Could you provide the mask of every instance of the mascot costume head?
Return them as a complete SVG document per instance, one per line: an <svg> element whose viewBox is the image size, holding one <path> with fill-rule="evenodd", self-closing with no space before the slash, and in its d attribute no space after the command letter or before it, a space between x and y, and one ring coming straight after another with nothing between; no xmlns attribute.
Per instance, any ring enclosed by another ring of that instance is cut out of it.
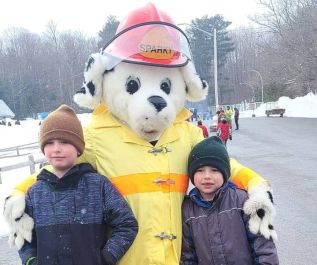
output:
<svg viewBox="0 0 317 265"><path fill-rule="evenodd" d="M201 80L197 74L193 63L188 40L183 31L175 25L171 18L152 4L148 4L144 7L131 12L118 27L115 37L102 49L101 53L92 54L86 65L84 87L74 96L74 100L79 106L94 109L103 102L109 109L121 122L129 127L141 137L151 142L158 140L164 130L169 127L175 119L177 114L183 109L185 100L194 101L200 101L206 97L208 89L207 83Z"/></svg>

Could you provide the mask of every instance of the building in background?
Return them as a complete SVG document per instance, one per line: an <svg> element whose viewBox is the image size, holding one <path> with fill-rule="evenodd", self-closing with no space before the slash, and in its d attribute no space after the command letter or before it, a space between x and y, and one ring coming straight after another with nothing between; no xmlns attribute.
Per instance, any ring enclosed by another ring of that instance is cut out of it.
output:
<svg viewBox="0 0 317 265"><path fill-rule="evenodd" d="M7 118L13 118L15 115L5 102L1 99L0 100L0 121L5 120Z"/></svg>

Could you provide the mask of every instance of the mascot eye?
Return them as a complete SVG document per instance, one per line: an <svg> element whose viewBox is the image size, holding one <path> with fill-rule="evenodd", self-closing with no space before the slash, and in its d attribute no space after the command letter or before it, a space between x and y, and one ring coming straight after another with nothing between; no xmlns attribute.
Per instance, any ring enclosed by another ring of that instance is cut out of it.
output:
<svg viewBox="0 0 317 265"><path fill-rule="evenodd" d="M170 94L171 88L171 83L170 79L166 78L167 79L164 79L161 83L160 87L166 94Z"/></svg>
<svg viewBox="0 0 317 265"><path fill-rule="evenodd" d="M133 76L129 76L126 82L126 90L129 94L133 94L138 91L138 90L140 87L140 82L139 78L137 78Z"/></svg>

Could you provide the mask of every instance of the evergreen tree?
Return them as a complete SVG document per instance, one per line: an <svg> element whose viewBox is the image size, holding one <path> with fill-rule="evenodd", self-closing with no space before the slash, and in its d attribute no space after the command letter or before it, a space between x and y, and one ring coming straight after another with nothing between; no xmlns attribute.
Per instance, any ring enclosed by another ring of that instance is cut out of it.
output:
<svg viewBox="0 0 317 265"><path fill-rule="evenodd" d="M218 85L221 86L220 77L221 73L219 70L226 62L226 56L234 50L234 45L233 41L229 38L227 29L231 22L225 21L223 17L219 15L216 15L212 17L204 16L201 18L197 18L191 21L191 27L186 30L191 46L193 57L196 67L197 72L202 76L202 78L208 81L210 87L209 96L213 95L214 87L214 72L213 68L214 58L214 29L216 29L217 35L217 50L218 80ZM211 99L209 99L209 105L212 105Z"/></svg>
<svg viewBox="0 0 317 265"><path fill-rule="evenodd" d="M99 31L98 35L100 39L98 42L98 47L101 48L102 48L115 36L116 30L120 22L117 20L116 16L111 15L107 17L107 20L104 26L101 31Z"/></svg>

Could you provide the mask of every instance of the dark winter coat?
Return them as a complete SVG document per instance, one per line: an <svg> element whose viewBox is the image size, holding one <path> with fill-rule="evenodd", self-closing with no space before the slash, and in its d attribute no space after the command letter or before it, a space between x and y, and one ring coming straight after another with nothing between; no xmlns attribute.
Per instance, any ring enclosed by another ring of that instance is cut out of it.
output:
<svg viewBox="0 0 317 265"><path fill-rule="evenodd" d="M38 176L38 180L29 190L26 197L26 211L35 221L35 230L32 243L25 243L19 252L23 265L30 256L35 256L39 265L104 265L115 264L123 255L131 245L137 233L138 227L132 212L126 202L106 177L97 174L89 164L83 163L75 166L67 172L63 178L59 179L52 173L44 169ZM111 228L111 237L107 236Z"/></svg>
<svg viewBox="0 0 317 265"><path fill-rule="evenodd" d="M234 116L235 119L238 119L239 117L239 110L237 109L235 109Z"/></svg>
<svg viewBox="0 0 317 265"><path fill-rule="evenodd" d="M217 191L214 201L210 202L203 201L197 188L191 191L189 195L185 198L182 209L183 215L183 237L181 263L183 265L249 265L260 264L273 265L278 264L277 252L274 244L272 240L267 240L263 236L251 234L247 228L248 217L243 214L242 207L247 198L247 193L237 188L231 183L228 183L222 188Z"/></svg>

